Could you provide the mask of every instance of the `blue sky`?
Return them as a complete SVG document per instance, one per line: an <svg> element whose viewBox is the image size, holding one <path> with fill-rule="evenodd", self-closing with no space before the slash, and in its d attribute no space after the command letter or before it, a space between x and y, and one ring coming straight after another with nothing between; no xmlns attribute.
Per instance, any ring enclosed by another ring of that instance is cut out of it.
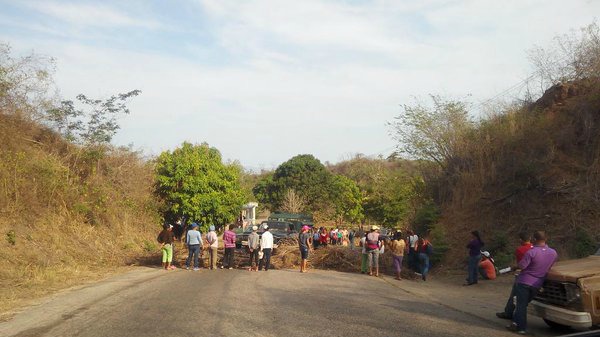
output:
<svg viewBox="0 0 600 337"><path fill-rule="evenodd" d="M132 144L150 154L173 148L184 141L205 142L218 148L226 159L237 160L250 169L271 168L297 154L310 152L323 161L336 162L357 153L389 155L394 145L385 124L401 112L400 105L431 93L468 98L475 104L494 96L528 76L532 70L527 59L527 51L536 45L547 46L554 36L590 24L600 12L600 1L572 0L490 1L484 0L462 1L445 0L397 1L246 0L116 1L0 1L0 42L9 43L17 55L25 55L33 51L56 58L56 83L62 97L72 99L80 92L96 98L140 88L144 92L131 102L131 114L121 119L122 129L114 141L119 144Z"/></svg>

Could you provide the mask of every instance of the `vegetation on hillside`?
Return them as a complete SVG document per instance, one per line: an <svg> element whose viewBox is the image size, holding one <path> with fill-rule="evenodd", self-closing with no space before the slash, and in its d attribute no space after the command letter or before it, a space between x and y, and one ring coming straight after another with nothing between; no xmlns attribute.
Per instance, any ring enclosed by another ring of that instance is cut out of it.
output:
<svg viewBox="0 0 600 337"><path fill-rule="evenodd" d="M59 110L66 107L53 101L52 60L34 55L14 59L7 45L0 48L0 149L0 232L3 237L0 247L0 257L4 262L0 275L0 301L5 309L13 301L67 286L124 264L134 262L139 258L155 252L155 233L159 219L156 202L152 193L153 167L137 152L131 149L111 146L108 141L116 128L96 104L100 104L109 109L127 109L120 103L121 94L114 100L88 100L95 108L91 115L79 114L74 121L72 130L81 142L72 139L57 125Z"/></svg>
<svg viewBox="0 0 600 337"><path fill-rule="evenodd" d="M527 97L476 122L469 119L468 104L434 97L432 104L405 106L404 111L393 124L400 148L405 154L422 160L420 170L425 181L426 193L441 210L440 223L448 234L450 242L462 242L467 240L469 231L476 229L481 231L490 249L500 263L508 262L516 244L517 232L544 229L550 234L551 244L558 248L563 256L579 257L592 253L600 239L597 191L600 186L600 31L595 23L574 35L562 36L556 39L556 47L535 50L532 55L541 84L552 84L536 102ZM464 253L461 243L452 250L451 260L461 262L455 258Z"/></svg>

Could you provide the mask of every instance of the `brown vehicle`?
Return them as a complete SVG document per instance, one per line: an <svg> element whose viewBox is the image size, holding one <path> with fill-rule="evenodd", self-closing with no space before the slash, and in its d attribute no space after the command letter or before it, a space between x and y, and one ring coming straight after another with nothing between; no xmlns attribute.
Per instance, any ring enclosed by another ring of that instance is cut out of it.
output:
<svg viewBox="0 0 600 337"><path fill-rule="evenodd" d="M543 319L550 327L562 327L567 326L579 329L589 328L595 325L600 325L600 249L595 255L581 259L565 261L556 263L548 274L543 287L531 303L535 314Z"/></svg>

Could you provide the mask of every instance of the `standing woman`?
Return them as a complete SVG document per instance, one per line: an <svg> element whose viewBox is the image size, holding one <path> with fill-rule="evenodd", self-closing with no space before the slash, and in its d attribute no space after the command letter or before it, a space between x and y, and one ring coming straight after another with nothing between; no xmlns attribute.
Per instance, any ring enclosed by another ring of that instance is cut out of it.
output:
<svg viewBox="0 0 600 337"><path fill-rule="evenodd" d="M329 236L328 235L326 228L322 227L321 226L320 231L319 245L325 247L327 246Z"/></svg>
<svg viewBox="0 0 600 337"><path fill-rule="evenodd" d="M363 235L359 242L359 246L362 248L361 259L361 273L365 275L368 271L368 258L369 256L366 250L366 237L367 233L363 231Z"/></svg>
<svg viewBox="0 0 600 337"><path fill-rule="evenodd" d="M396 232L393 239L390 244L390 250L392 254L393 258L393 263L394 269L396 273L396 279L401 281L401 273L402 265L406 244L402 237L402 232Z"/></svg>
<svg viewBox="0 0 600 337"><path fill-rule="evenodd" d="M320 239L320 235L319 230L313 227L311 230L313 233L313 243L314 249L317 249L319 245Z"/></svg>
<svg viewBox="0 0 600 337"><path fill-rule="evenodd" d="M168 224L164 224L163 229L159 234L157 240L161 244L162 260L162 265L165 270L174 269L176 268L171 265L173 257L173 251L174 235L172 231L173 226Z"/></svg>
<svg viewBox="0 0 600 337"><path fill-rule="evenodd" d="M379 226L373 225L370 232L366 235L366 249L368 256L369 275L379 277L379 257L380 251L382 244L379 231Z"/></svg>
<svg viewBox="0 0 600 337"><path fill-rule="evenodd" d="M466 247L469 251L468 268L468 276L466 280L467 281L466 286L472 285L478 283L478 266L481 259L481 249L484 245L484 242L481 240L479 232L476 230L471 232L471 239Z"/></svg>

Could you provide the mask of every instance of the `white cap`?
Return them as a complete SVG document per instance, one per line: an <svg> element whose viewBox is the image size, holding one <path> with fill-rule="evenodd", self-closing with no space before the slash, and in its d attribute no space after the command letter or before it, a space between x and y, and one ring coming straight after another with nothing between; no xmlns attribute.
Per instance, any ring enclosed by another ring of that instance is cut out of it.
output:
<svg viewBox="0 0 600 337"><path fill-rule="evenodd" d="M266 231L269 227L268 224L264 224L263 227Z"/></svg>
<svg viewBox="0 0 600 337"><path fill-rule="evenodd" d="M484 256L488 258L490 257L490 253L488 251L485 251L481 252L483 256Z"/></svg>
<svg viewBox="0 0 600 337"><path fill-rule="evenodd" d="M253 227L252 225L252 230L255 231L259 230L258 229L258 226L254 225Z"/></svg>

